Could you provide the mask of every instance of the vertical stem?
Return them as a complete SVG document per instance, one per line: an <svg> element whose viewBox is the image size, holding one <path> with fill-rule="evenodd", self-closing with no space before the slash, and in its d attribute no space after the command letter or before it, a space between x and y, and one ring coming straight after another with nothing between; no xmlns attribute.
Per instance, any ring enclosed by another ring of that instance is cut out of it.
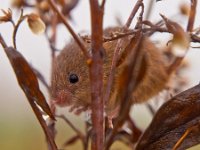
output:
<svg viewBox="0 0 200 150"><path fill-rule="evenodd" d="M187 31L192 32L194 24L196 12L197 0L191 0L191 5L189 17L187 29Z"/></svg>
<svg viewBox="0 0 200 150"><path fill-rule="evenodd" d="M102 57L103 51L102 43L103 39L102 40L103 32L103 28L102 30L103 22L103 12L98 2L98 0L90 0L91 23L92 39L91 47L92 49L92 61L90 65L90 79L91 87L92 107L92 117L93 129L92 146L92 150L103 150L104 140L104 115L103 117L104 111L104 103L102 93L103 95L103 61Z"/></svg>

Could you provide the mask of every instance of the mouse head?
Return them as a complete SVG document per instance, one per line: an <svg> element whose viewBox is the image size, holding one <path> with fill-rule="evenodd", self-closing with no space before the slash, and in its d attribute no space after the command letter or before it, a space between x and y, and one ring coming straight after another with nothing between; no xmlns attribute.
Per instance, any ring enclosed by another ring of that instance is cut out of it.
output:
<svg viewBox="0 0 200 150"><path fill-rule="evenodd" d="M85 58L82 52L76 43L77 42L71 41L71 43L67 44L67 45L56 58L53 65L52 76L52 86L51 88L52 98L58 106L71 106L71 111L76 110L76 111L81 110L87 110L91 102L90 93L90 88L88 66L87 66ZM89 49L89 45L87 48Z"/></svg>

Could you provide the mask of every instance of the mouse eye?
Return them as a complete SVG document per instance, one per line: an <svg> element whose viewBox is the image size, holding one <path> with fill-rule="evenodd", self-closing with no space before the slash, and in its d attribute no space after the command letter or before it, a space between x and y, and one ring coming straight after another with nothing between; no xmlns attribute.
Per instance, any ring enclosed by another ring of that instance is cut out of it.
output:
<svg viewBox="0 0 200 150"><path fill-rule="evenodd" d="M79 79L77 75L75 74L71 74L70 73L69 78L70 83L74 83L73 84L79 81Z"/></svg>

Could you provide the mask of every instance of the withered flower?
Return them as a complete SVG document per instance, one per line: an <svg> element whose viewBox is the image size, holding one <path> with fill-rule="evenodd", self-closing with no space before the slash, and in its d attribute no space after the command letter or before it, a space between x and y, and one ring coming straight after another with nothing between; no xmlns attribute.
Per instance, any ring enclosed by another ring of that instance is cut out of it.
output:
<svg viewBox="0 0 200 150"><path fill-rule="evenodd" d="M30 28L32 32L36 34L40 34L44 32L46 27L44 23L39 16L39 15L32 13L28 15L27 16L27 21Z"/></svg>
<svg viewBox="0 0 200 150"><path fill-rule="evenodd" d="M0 23L4 22L8 22L12 21L12 12L10 8L6 11L2 9L1 11L2 11L4 15L2 16L0 16Z"/></svg>

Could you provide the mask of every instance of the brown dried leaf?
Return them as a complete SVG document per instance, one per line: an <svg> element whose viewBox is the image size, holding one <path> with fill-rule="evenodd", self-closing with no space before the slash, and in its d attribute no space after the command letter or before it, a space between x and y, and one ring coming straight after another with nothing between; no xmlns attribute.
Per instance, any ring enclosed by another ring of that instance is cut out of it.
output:
<svg viewBox="0 0 200 150"><path fill-rule="evenodd" d="M42 92L40 91L38 81L36 76L26 60L25 59L18 51L11 47L7 47L9 48L5 48L5 51L13 68L17 78L19 84L22 89L27 97L29 101L34 101L53 119L54 119L54 115L52 113L50 109Z"/></svg>
<svg viewBox="0 0 200 150"><path fill-rule="evenodd" d="M167 29L168 27L169 32L173 34L173 38L171 42L172 43L171 46L172 52L173 52L175 56L181 57L185 55L186 51L189 47L190 43L190 40L189 36L179 24L170 20L163 15L161 15L161 16L165 22Z"/></svg>
<svg viewBox="0 0 200 150"><path fill-rule="evenodd" d="M34 13L30 13L32 14L27 15L27 19L28 25L33 33L38 34L44 33L46 28L45 23L41 20L40 16Z"/></svg>
<svg viewBox="0 0 200 150"><path fill-rule="evenodd" d="M199 121L200 119L200 84L196 86L181 93L174 97L162 106L158 111L154 117L150 125L146 130L140 140L136 148L136 150L171 150L180 138L182 137L186 130L200 123ZM179 150L185 149L193 146L200 143L200 128L198 128L198 129L191 132L186 137L183 141L183 142L178 149Z"/></svg>

